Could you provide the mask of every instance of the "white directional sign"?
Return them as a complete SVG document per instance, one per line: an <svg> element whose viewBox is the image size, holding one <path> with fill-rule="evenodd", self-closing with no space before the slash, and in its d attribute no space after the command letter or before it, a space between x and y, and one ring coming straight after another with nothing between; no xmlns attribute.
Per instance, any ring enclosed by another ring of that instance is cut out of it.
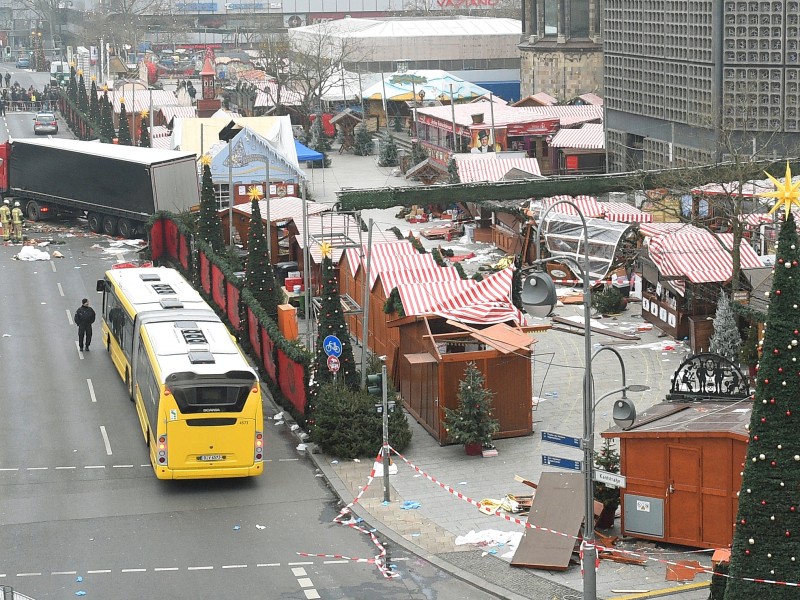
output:
<svg viewBox="0 0 800 600"><path fill-rule="evenodd" d="M626 477L621 475L600 470L594 469L594 480L600 482L604 483L607 485L620 488L626 488Z"/></svg>

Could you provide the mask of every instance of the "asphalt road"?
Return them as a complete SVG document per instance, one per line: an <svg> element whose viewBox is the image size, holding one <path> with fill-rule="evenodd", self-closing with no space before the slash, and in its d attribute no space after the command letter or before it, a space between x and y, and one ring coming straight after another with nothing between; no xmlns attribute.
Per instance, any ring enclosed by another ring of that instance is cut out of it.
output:
<svg viewBox="0 0 800 600"><path fill-rule="evenodd" d="M86 233L84 227L58 228L43 224L43 234L30 227L28 237L58 241L46 249L60 251L65 258L33 262L12 260L20 246L0 246L0 380L4 387L0 402L3 424L0 430L0 582L36 599L72 598L81 591L89 598L176 598L208 599L293 598L480 599L489 597L398 548L390 549L400 577L387 581L372 564L298 556L302 552L372 558L377 552L367 536L332 522L337 510L334 496L314 471L312 464L295 451L296 439L284 426L274 426L272 404L265 405L267 462L264 476L252 479L165 483L154 478L133 406L98 339L90 352L79 353L71 317L84 295L99 305L94 282L117 260L134 258L133 252L121 256L108 253L112 240Z"/></svg>

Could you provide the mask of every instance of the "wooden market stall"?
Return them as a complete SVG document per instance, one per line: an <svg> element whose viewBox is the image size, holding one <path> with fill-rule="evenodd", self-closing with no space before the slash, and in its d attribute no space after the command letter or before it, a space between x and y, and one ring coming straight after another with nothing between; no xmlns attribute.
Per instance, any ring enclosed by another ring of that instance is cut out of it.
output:
<svg viewBox="0 0 800 600"><path fill-rule="evenodd" d="M444 423L444 408L456 409L458 405L458 389L468 363L474 362L483 375L486 388L494 392L493 405L494 417L501 423L496 438L524 436L532 433L531 347L535 340L527 331L500 323L481 328L467 326L439 316L428 315L406 317L391 322L388 326L399 331L399 350L397 372L400 391L405 407L426 430L441 444L448 443Z"/></svg>
<svg viewBox="0 0 800 600"><path fill-rule="evenodd" d="M730 249L733 243L733 234L714 234L688 224L676 223L642 223L639 230L645 237L643 249L639 259L643 283L642 318L676 339L688 338L693 352L708 349L716 306L721 286L729 282L732 276L732 261ZM747 243L742 243L740 247L741 265L743 269L763 266L761 260Z"/></svg>
<svg viewBox="0 0 800 600"><path fill-rule="evenodd" d="M638 538L697 547L723 547L731 544L738 505L737 495L741 486L741 470L746 454L752 406L747 379L732 362L716 354L700 354L688 358L674 374L672 389L666 400L639 415L632 427L624 431L615 427L601 434L605 438L620 438L620 473L626 477L626 487L621 490L622 534Z"/></svg>

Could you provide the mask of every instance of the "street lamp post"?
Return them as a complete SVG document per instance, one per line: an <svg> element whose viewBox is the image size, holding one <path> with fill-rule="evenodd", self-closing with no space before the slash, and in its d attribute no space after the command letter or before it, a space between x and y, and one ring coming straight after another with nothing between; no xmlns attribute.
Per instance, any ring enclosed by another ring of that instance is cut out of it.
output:
<svg viewBox="0 0 800 600"><path fill-rule="evenodd" d="M232 169L233 159L233 153L232 141L243 127L232 120L229 124L224 127L219 133L219 140L227 142L228 154L228 171L229 193L228 211L229 223L229 246L232 252L234 249L234 233L233 216L234 194Z"/></svg>

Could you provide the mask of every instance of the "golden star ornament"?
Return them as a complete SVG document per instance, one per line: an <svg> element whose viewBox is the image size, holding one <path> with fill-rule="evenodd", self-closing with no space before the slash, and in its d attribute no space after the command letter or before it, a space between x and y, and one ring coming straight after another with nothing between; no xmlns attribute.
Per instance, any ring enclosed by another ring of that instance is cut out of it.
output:
<svg viewBox="0 0 800 600"><path fill-rule="evenodd" d="M320 251L323 258L327 258L331 256L332 248L331 244L328 242L323 242L320 246Z"/></svg>
<svg viewBox="0 0 800 600"><path fill-rule="evenodd" d="M783 207L786 218L790 213L793 205L800 206L800 180L796 183L792 184L792 175L789 163L787 161L785 178L782 183L768 173L765 173L772 182L775 187L775 191L769 192L759 193L758 196L775 198L776 202L769 212L770 215Z"/></svg>
<svg viewBox="0 0 800 600"><path fill-rule="evenodd" d="M248 195L251 201L256 201L260 200L263 195L262 191L256 186L254 185L249 187L248 191Z"/></svg>

